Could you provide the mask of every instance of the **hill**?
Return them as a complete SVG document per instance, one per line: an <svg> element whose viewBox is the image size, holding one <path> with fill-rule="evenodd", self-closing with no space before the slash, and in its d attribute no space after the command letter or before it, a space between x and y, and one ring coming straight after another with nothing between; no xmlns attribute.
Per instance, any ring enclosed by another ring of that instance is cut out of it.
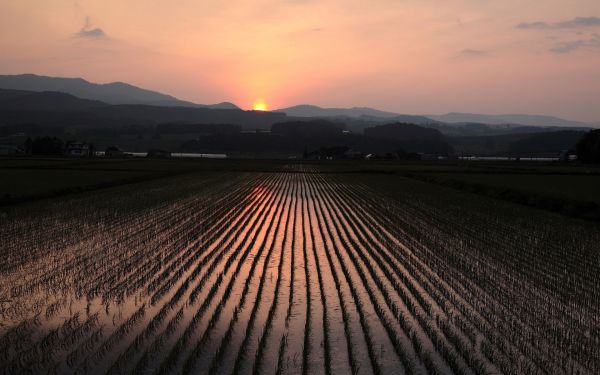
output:
<svg viewBox="0 0 600 375"><path fill-rule="evenodd" d="M40 111L77 111L109 106L105 102L78 98L72 95L60 92L52 92L48 91L42 92L32 92L28 91L0 89L0 110Z"/></svg>
<svg viewBox="0 0 600 375"><path fill-rule="evenodd" d="M376 138L384 138L398 140L414 140L419 139L438 140L442 140L444 137L440 131L435 129L421 127L413 124L403 123L395 123L391 124L381 125L365 129L365 135Z"/></svg>
<svg viewBox="0 0 600 375"><path fill-rule="evenodd" d="M442 154L448 154L450 149L442 134L436 130L424 128L416 125L400 124L407 130L400 130L397 137L378 136L377 129L373 131L372 136L344 131L344 124L322 119L313 119L304 121L290 121L273 124L270 132L244 132L238 133L232 132L219 134L215 132L197 135L182 145L185 152L215 153L258 155L299 156L303 154L313 157L329 155L335 150L336 157L341 157L347 150L360 154L394 154L400 151L407 152L418 152Z"/></svg>
<svg viewBox="0 0 600 375"><path fill-rule="evenodd" d="M449 142L457 153L463 153L484 156L504 156L509 155L527 157L531 156L540 157L556 157L561 150L574 149L575 145L585 132L577 130L562 130L533 133L517 133L488 136L450 137Z"/></svg>
<svg viewBox="0 0 600 375"><path fill-rule="evenodd" d="M285 113L289 116L302 117L311 117L328 118L337 117L351 119L360 119L376 123L389 122L400 122L420 124L436 123L438 122L422 116L406 115L383 111L366 107L338 108L324 108L313 105L298 105L293 107L283 108L275 111Z"/></svg>
<svg viewBox="0 0 600 375"><path fill-rule="evenodd" d="M399 115L395 113L382 111L370 108L363 107L341 108L324 108L313 105L297 105L290 107L276 110L276 112L283 112L290 116L307 117L337 117L341 116L352 117L356 117L365 116L374 117L391 118Z"/></svg>
<svg viewBox="0 0 600 375"><path fill-rule="evenodd" d="M417 125L404 123L395 123L391 124L380 125L365 129L364 133L366 137L383 140L393 141L397 143L399 149L406 151L415 152L433 153L445 155L452 152L452 147L446 141L445 137L440 131L435 129L422 127Z"/></svg>
<svg viewBox="0 0 600 375"><path fill-rule="evenodd" d="M511 114L505 115L491 115L464 113L452 112L444 115L427 115L430 119L448 123L476 123L502 125L505 124L513 124L533 126L550 126L573 127L590 127L592 124L582 122L567 120L560 118L550 116L534 115Z"/></svg>
<svg viewBox="0 0 600 375"><path fill-rule="evenodd" d="M172 96L141 88L122 82L116 82L104 84L98 84L89 82L81 78L67 78L42 76L31 74L23 74L21 75L0 75L0 88L8 89L40 92L45 91L53 91L67 93L81 98L102 101L111 104L137 104L161 106L196 107L222 109L240 109L232 103L227 102L211 105L202 105L180 100Z"/></svg>
<svg viewBox="0 0 600 375"><path fill-rule="evenodd" d="M555 132L539 133L530 135L523 139L513 142L510 146L510 153L515 155L526 156L529 154L541 154L545 153L550 154L558 152L562 150L575 150L577 142L587 133L580 131L557 131Z"/></svg>

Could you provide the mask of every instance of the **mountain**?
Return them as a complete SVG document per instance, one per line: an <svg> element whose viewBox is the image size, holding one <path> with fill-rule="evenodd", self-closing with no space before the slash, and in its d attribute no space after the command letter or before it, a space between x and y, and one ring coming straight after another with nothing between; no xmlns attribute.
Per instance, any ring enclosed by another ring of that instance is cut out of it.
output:
<svg viewBox="0 0 600 375"><path fill-rule="evenodd" d="M234 104L230 102L222 102L217 104L205 105L198 104L195 106L198 106L202 108L221 109L240 110L241 110L241 108Z"/></svg>
<svg viewBox="0 0 600 375"><path fill-rule="evenodd" d="M122 126L139 125L155 125L161 123L229 124L239 125L247 129L270 129L272 124L286 120L287 116L283 113L221 109L198 107L170 106L127 104L113 105L99 101L79 98L69 94L58 92L35 92L29 91L0 89L0 126L9 126L13 127L28 124L33 124L44 127L66 127L89 128L99 127L114 128Z"/></svg>
<svg viewBox="0 0 600 375"><path fill-rule="evenodd" d="M573 127L590 127L592 124L582 122L567 120L550 116L513 114L505 115L489 115L465 113L452 112L444 115L427 115L428 118L439 121L449 123L477 123L501 125L504 124L515 124L533 126L550 126Z"/></svg>
<svg viewBox="0 0 600 375"><path fill-rule="evenodd" d="M60 92L34 92L18 90L12 90L0 89L0 110L23 111L79 111L88 109L108 106L108 104L100 101L84 99L78 98L72 95Z"/></svg>
<svg viewBox="0 0 600 375"><path fill-rule="evenodd" d="M18 90L22 90L39 92L48 91L61 92L69 94L85 99L96 100L112 104L137 104L161 106L196 107L203 108L226 109L240 109L232 103L225 102L212 105L202 105L180 100L172 96L149 90L144 89L121 82L117 82L105 84L98 84L89 82L81 78L65 78L41 76L30 74L25 74L21 75L0 75L0 88Z"/></svg>
<svg viewBox="0 0 600 375"><path fill-rule="evenodd" d="M579 128L600 127L600 123L589 123L567 120L561 118L549 116L512 114L506 115L490 115L453 112L442 115L408 115L382 111L366 107L338 108L324 108L313 105L299 105L275 110L281 112L293 117L311 117L330 118L337 117L350 122L360 120L371 123L388 123L392 122L409 123L438 127L443 132L448 131L454 134L456 125L460 128L457 133L465 132L469 133L477 127L482 128L479 130L497 133L511 132L513 128L522 127L517 131L526 132L537 132L530 127L558 127ZM494 126L501 125L505 127L489 128L488 124ZM361 129L365 127L358 124ZM349 124L350 129L354 127Z"/></svg>
<svg viewBox="0 0 600 375"><path fill-rule="evenodd" d="M363 107L341 108L324 108L313 105L299 105L276 110L276 112L285 112L288 116L307 117L359 117L364 116L373 117L392 118L399 115L395 113L382 111L370 108Z"/></svg>
<svg viewBox="0 0 600 375"><path fill-rule="evenodd" d="M276 110L276 112L281 112L285 113L289 116L300 117L342 117L346 118L368 120L374 122L397 122L421 124L435 123L437 122L423 116L407 115L383 111L371 108L365 107L339 108L324 108L313 105L298 105L290 107Z"/></svg>

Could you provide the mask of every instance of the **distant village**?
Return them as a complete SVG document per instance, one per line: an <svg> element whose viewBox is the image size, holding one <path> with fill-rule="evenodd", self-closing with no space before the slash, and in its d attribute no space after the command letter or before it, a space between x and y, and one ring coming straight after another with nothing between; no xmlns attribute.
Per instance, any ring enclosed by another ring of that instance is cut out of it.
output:
<svg viewBox="0 0 600 375"><path fill-rule="evenodd" d="M24 156L28 155L49 156L61 156L77 158L88 158L92 157L109 158L132 158L136 157L163 158L179 157L184 158L203 158L222 159L227 158L227 154L187 153L177 153L159 149L150 149L146 152L131 152L125 151L117 146L110 146L103 150L98 150L93 143L78 141L70 141L64 142L58 138L54 137L40 137L33 139L29 138L21 145L10 143L0 144L0 156ZM16 134L17 138L24 134Z"/></svg>

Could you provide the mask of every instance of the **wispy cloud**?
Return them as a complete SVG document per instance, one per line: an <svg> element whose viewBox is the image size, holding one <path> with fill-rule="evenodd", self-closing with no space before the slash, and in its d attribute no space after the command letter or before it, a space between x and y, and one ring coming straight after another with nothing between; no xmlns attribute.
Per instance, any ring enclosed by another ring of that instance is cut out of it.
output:
<svg viewBox="0 0 600 375"><path fill-rule="evenodd" d="M89 16L86 16L85 23L81 30L74 35L77 37L97 39L102 38L107 38L106 33L101 28L97 27L93 27Z"/></svg>
<svg viewBox="0 0 600 375"><path fill-rule="evenodd" d="M551 52L558 54L565 54L581 49L587 49L600 50L600 35L594 34L591 39L583 39L570 41L559 44L549 50Z"/></svg>
<svg viewBox="0 0 600 375"><path fill-rule="evenodd" d="M522 23L517 25L516 28L521 29L539 29L543 30L550 29L570 29L590 27L600 27L600 18L596 17L576 17L575 19L559 22L550 23L541 21L529 23Z"/></svg>
<svg viewBox="0 0 600 375"><path fill-rule="evenodd" d="M458 57L481 57L489 55L489 51L484 50L472 49L463 49L458 53Z"/></svg>

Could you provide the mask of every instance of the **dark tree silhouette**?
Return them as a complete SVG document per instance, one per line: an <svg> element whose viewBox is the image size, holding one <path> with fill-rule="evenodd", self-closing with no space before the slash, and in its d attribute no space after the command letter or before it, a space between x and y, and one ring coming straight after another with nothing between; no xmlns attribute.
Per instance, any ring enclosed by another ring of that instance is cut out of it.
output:
<svg viewBox="0 0 600 375"><path fill-rule="evenodd" d="M600 163L600 129L596 129L589 132L578 142L576 147L577 151L578 158L581 162L586 163Z"/></svg>
<svg viewBox="0 0 600 375"><path fill-rule="evenodd" d="M24 148L25 152L27 155L31 155L32 153L33 143L33 139L32 141L31 137L28 137L26 141L24 143Z"/></svg>
<svg viewBox="0 0 600 375"><path fill-rule="evenodd" d="M64 143L60 138L54 137L45 136L40 138L35 138L32 143L32 154L37 155L59 155L63 154L64 148Z"/></svg>

